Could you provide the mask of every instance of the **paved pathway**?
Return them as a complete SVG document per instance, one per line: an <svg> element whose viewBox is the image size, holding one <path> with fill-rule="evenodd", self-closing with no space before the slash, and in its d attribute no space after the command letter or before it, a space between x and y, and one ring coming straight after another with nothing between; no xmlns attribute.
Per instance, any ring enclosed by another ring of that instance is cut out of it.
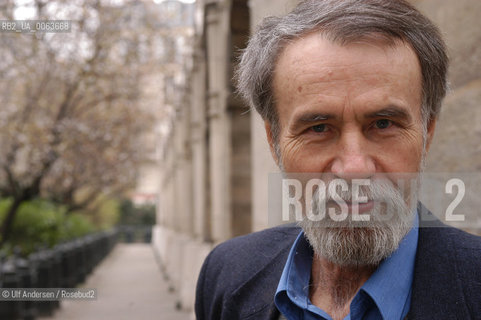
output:
<svg viewBox="0 0 481 320"><path fill-rule="evenodd" d="M168 292L167 285L164 281L155 260L152 248L149 244L118 244L111 253L92 273L81 287L97 289L97 301L89 301L67 300L61 302L61 308L56 311L53 318L38 318L44 320L50 319L81 320L111 319L120 320L124 319L145 320L155 319L166 320L190 320L194 318L190 314L175 310L175 297Z"/></svg>

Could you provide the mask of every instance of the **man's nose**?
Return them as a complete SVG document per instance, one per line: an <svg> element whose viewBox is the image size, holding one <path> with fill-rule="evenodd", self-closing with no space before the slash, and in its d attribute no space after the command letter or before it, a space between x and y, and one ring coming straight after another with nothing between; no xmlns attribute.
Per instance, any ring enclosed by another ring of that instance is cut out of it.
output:
<svg viewBox="0 0 481 320"><path fill-rule="evenodd" d="M337 151L332 164L331 170L334 175L340 178L348 180L353 179L370 178L376 173L376 166L373 154L370 153L369 143L362 133L353 133L355 132L341 136L336 149Z"/></svg>

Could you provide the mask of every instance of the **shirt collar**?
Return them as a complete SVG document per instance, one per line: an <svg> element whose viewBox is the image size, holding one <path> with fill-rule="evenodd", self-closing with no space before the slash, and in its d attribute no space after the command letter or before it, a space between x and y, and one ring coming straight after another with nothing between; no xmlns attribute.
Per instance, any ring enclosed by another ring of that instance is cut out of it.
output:
<svg viewBox="0 0 481 320"><path fill-rule="evenodd" d="M369 295L375 303L384 319L399 319L405 316L410 306L410 298L418 236L419 216L416 212L413 227L403 239L398 248L392 255L384 260L373 274L364 284L360 290ZM310 304L309 295L309 286L313 252L304 234L301 230L291 249L275 294L275 304L284 315L301 312L300 310L311 310L316 309L322 311L321 314L326 315L323 311Z"/></svg>
<svg viewBox="0 0 481 320"><path fill-rule="evenodd" d="M292 302L301 308L307 308L308 303L309 289L308 285L309 285L312 262L313 251L304 235L302 230L296 239L291 249L278 286L276 294L281 291L286 291L287 295Z"/></svg>

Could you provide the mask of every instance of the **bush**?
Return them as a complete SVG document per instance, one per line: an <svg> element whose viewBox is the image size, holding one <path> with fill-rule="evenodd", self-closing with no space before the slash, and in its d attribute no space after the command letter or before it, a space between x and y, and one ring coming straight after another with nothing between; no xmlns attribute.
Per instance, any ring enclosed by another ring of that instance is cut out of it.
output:
<svg viewBox="0 0 481 320"><path fill-rule="evenodd" d="M84 235L96 230L90 221L86 217L79 214L67 214L65 208L45 200L38 199L31 201L25 202L21 205L13 223L10 238L3 249L10 253L13 247L18 246L23 254L27 255L33 251L39 246L51 247L60 242ZM6 212L10 206L11 200L0 200L0 222L4 219Z"/></svg>
<svg viewBox="0 0 481 320"><path fill-rule="evenodd" d="M77 213L73 213L65 216L63 224L63 228L61 228L61 235L60 240L64 241L83 236L90 233L94 232L96 229L92 223L84 215Z"/></svg>

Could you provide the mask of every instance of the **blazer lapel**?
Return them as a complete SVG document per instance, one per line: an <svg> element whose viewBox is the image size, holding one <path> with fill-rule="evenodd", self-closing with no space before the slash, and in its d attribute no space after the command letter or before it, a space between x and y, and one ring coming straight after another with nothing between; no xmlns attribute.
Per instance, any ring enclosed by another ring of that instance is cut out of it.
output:
<svg viewBox="0 0 481 320"><path fill-rule="evenodd" d="M452 243L449 234L453 229L445 225L438 220L422 206L420 206L420 215L426 217L432 217L428 223L420 223L419 236L415 265L413 282L411 304L410 312L408 314L408 319L468 319L469 315L466 306L462 289L458 281L454 259L456 253Z"/></svg>
<svg viewBox="0 0 481 320"><path fill-rule="evenodd" d="M270 319L278 319L279 313L274 303L274 296L285 264L291 247L300 230L299 228L286 228L284 234L278 239L272 239L273 242L278 244L277 251L272 254L263 266L257 266L257 271L249 278L244 281L232 294L229 300L235 302L235 306L230 307L236 309L238 313L238 319L247 319L252 320L257 319L261 320Z"/></svg>

